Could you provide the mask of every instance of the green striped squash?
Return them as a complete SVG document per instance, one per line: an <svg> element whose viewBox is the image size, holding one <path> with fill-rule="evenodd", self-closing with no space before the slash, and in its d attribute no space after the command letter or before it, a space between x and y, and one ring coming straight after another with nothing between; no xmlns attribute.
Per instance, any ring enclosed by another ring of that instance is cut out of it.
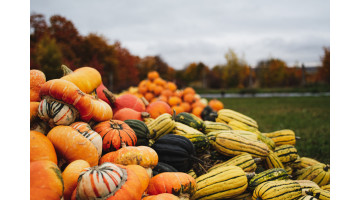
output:
<svg viewBox="0 0 360 200"><path fill-rule="evenodd" d="M330 167L329 165L321 164L317 164L303 169L301 174L296 178L299 180L310 180L314 182L320 186L323 186L329 184L330 180Z"/></svg>
<svg viewBox="0 0 360 200"><path fill-rule="evenodd" d="M182 112L182 113L177 114L175 118L175 121L184 124L193 128L199 131L204 132L205 130L205 126L203 121L199 118L192 114L186 112Z"/></svg>
<svg viewBox="0 0 360 200"><path fill-rule="evenodd" d="M302 195L306 195L306 192L310 190L312 188L320 188L315 182L308 180L294 180L294 181L299 183L302 189Z"/></svg>
<svg viewBox="0 0 360 200"><path fill-rule="evenodd" d="M274 180L276 181L271 181L265 182L261 184L256 187L253 193L253 199L256 200L295 200L302 196L302 192L299 183L295 182L291 180Z"/></svg>
<svg viewBox="0 0 360 200"><path fill-rule="evenodd" d="M240 167L246 172L253 172L256 170L257 166L255 162L255 161L250 154L246 153L239 155L232 158L226 161L219 164L215 165L208 170L209 171L214 170L220 167L228 166L232 165Z"/></svg>
<svg viewBox="0 0 360 200"><path fill-rule="evenodd" d="M248 185L248 189L251 191L253 191L256 187L262 183L269 181L278 180L284 180L289 179L289 176L285 169L279 168L272 168L274 169L269 169L265 171L255 175L249 182Z"/></svg>
<svg viewBox="0 0 360 200"><path fill-rule="evenodd" d="M175 122L175 127L172 132L176 135L179 135L188 138L193 144L197 153L201 153L209 149L210 145L209 141L206 135L199 131L191 127L186 125L179 122Z"/></svg>
<svg viewBox="0 0 360 200"><path fill-rule="evenodd" d="M240 167L234 166L226 166L224 167L220 167L196 178L197 190L195 194L191 199L194 200L204 200L223 199L235 197L243 193L246 189L248 185L248 181L245 173Z"/></svg>
<svg viewBox="0 0 360 200"><path fill-rule="evenodd" d="M146 124L142 121L138 120L134 120L130 119L131 120L125 120L124 122L128 125L134 130L137 137L136 147L137 146L149 146L150 132Z"/></svg>
<svg viewBox="0 0 360 200"><path fill-rule="evenodd" d="M232 130L232 128L228 125L224 123L208 121L204 121L205 129L204 133L207 134L214 131L228 130Z"/></svg>
<svg viewBox="0 0 360 200"><path fill-rule="evenodd" d="M265 158L264 162L264 166L268 169L277 168L281 168L285 169L285 168L281 161L273 151L270 151L269 155Z"/></svg>
<svg viewBox="0 0 360 200"><path fill-rule="evenodd" d="M296 143L296 139L294 131L293 131L289 129L283 129L285 130L280 130L269 133L262 133L266 136L272 139L274 142L276 146L287 145L295 145Z"/></svg>
<svg viewBox="0 0 360 200"><path fill-rule="evenodd" d="M289 164L297 160L298 156L297 149L292 145L282 145L275 148L274 152L279 158L281 162L285 165Z"/></svg>

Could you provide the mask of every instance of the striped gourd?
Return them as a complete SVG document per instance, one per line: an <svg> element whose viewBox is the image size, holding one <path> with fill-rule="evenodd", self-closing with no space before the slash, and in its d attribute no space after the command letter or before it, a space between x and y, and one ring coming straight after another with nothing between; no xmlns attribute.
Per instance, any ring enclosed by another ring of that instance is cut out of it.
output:
<svg viewBox="0 0 360 200"><path fill-rule="evenodd" d="M268 181L279 180L285 180L289 179L289 176L285 169L279 168L272 168L274 169L269 169L265 171L255 175L249 182L248 184L248 188L251 192L252 191L259 185L263 183Z"/></svg>
<svg viewBox="0 0 360 200"><path fill-rule="evenodd" d="M243 154L239 155L238 155L226 161L219 164L215 165L208 170L209 171L214 170L220 167L228 166L232 165L240 167L246 172L254 172L257 166L255 162L255 161L250 154L246 153ZM254 158L257 159L259 158Z"/></svg>
<svg viewBox="0 0 360 200"><path fill-rule="evenodd" d="M199 131L191 127L186 125L179 122L175 122L175 126L172 132L173 134L183 136L189 139L194 145L196 152L201 153L208 149L210 146L209 141L206 135Z"/></svg>
<svg viewBox="0 0 360 200"><path fill-rule="evenodd" d="M297 149L292 145L282 145L275 148L274 152L279 158L284 165L290 164L291 163L297 159L298 157Z"/></svg>
<svg viewBox="0 0 360 200"><path fill-rule="evenodd" d="M226 198L231 198L239 195L243 193L246 189L248 185L248 181L245 173L240 167L234 166L225 166L211 171L207 173L196 178L197 190L195 194L191 199L194 200L202 200Z"/></svg>
<svg viewBox="0 0 360 200"><path fill-rule="evenodd" d="M267 169L277 168L281 168L285 169L285 168L281 161L273 151L270 151L270 152L266 158L265 157L264 164Z"/></svg>
<svg viewBox="0 0 360 200"><path fill-rule="evenodd" d="M319 187L324 190L326 190L330 192L330 184L329 184Z"/></svg>
<svg viewBox="0 0 360 200"><path fill-rule="evenodd" d="M150 134L149 130L147 126L144 122L139 120L130 119L128 120L124 120L124 121L129 127L133 129L137 137L136 147L137 146L148 146L149 144Z"/></svg>
<svg viewBox="0 0 360 200"><path fill-rule="evenodd" d="M170 114L166 113L164 113L148 124L147 125L150 132L150 138L154 140L156 140L161 137L167 134L173 130L175 126L175 122Z"/></svg>
<svg viewBox="0 0 360 200"><path fill-rule="evenodd" d="M293 131L289 129L283 129L285 130L280 130L268 133L262 133L266 136L272 139L274 142L276 146L286 145L286 144L290 145L294 145L296 144L296 140L294 131Z"/></svg>
<svg viewBox="0 0 360 200"><path fill-rule="evenodd" d="M290 166L286 165L285 167L285 171L286 170L288 174L292 174L293 172L293 168Z"/></svg>
<svg viewBox="0 0 360 200"><path fill-rule="evenodd" d="M56 100L46 97L40 102L38 109L38 115L42 120L47 121L51 127L53 127L57 125L69 125L75 121L79 116L79 112L71 105L69 105L61 101Z"/></svg>
<svg viewBox="0 0 360 200"><path fill-rule="evenodd" d="M250 126L240 121L236 120L232 120L228 122L228 125L234 130L243 130L252 132L256 133L260 133L258 129L252 126Z"/></svg>
<svg viewBox="0 0 360 200"><path fill-rule="evenodd" d="M253 119L247 116L233 110L227 109L222 109L218 111L218 116L216 120L217 121L223 121L227 123L228 123L233 120L239 121L244 123L249 126L256 128L258 128L258 126L257 122Z"/></svg>
<svg viewBox="0 0 360 200"><path fill-rule="evenodd" d="M302 195L306 195L306 191L307 191L314 187L316 188L320 188L315 182L308 180L294 180L294 181L299 183L302 189Z"/></svg>
<svg viewBox="0 0 360 200"><path fill-rule="evenodd" d="M186 173L188 174L194 178L195 178L196 180L197 176L194 170L192 169Z"/></svg>
<svg viewBox="0 0 360 200"><path fill-rule="evenodd" d="M307 194L315 197L320 200L330 200L330 193L329 191L318 188L311 188L310 190L306 192Z"/></svg>
<svg viewBox="0 0 360 200"><path fill-rule="evenodd" d="M305 168L316 164L320 164L320 162L314 159L306 157L301 157L300 160L300 168Z"/></svg>
<svg viewBox="0 0 360 200"><path fill-rule="evenodd" d="M102 150L103 146L102 138L98 133L91 129L90 125L88 123L82 122L75 122L70 125L70 126L74 128L82 135L86 138L92 143L93 143L97 150L99 158L100 158L102 154Z"/></svg>
<svg viewBox="0 0 360 200"><path fill-rule="evenodd" d="M205 134L207 134L214 131L228 130L232 130L232 128L228 125L224 123L208 121L204 121L205 129Z"/></svg>
<svg viewBox="0 0 360 200"><path fill-rule="evenodd" d="M248 192L244 192L246 193L243 193L235 197L232 197L231 200L252 200L252 193Z"/></svg>
<svg viewBox="0 0 360 200"><path fill-rule="evenodd" d="M209 136L212 135L216 135L220 133L227 133L231 134L240 135L248 138L249 139L254 140L258 140L258 135L254 133L248 131L240 130L223 130L221 131L217 131L211 132L207 135Z"/></svg>
<svg viewBox="0 0 360 200"><path fill-rule="evenodd" d="M290 163L289 166L290 166L294 169L301 169L301 165L299 164L301 164L301 160L299 154L297 158L297 159Z"/></svg>
<svg viewBox="0 0 360 200"><path fill-rule="evenodd" d="M301 197L297 200L318 200L318 199L310 195L306 195Z"/></svg>
<svg viewBox="0 0 360 200"><path fill-rule="evenodd" d="M267 157L270 151L267 145L261 141L253 140L236 133L231 133L225 132L219 131L221 132L213 132L208 134L209 141L212 146L218 151L224 155L233 156L239 155L245 152L249 153L250 154L254 157L264 158Z"/></svg>
<svg viewBox="0 0 360 200"><path fill-rule="evenodd" d="M258 139L266 144L268 144L266 145L270 148L269 149L273 150L277 147L276 146L273 140L269 138L263 134L259 132L260 133L256 133L258 134Z"/></svg>
<svg viewBox="0 0 360 200"><path fill-rule="evenodd" d="M149 118L145 118L144 121L145 124L147 125L151 123L151 122L155 120L156 119L154 119L150 117Z"/></svg>
<svg viewBox="0 0 360 200"><path fill-rule="evenodd" d="M330 167L329 165L321 164L317 164L306 168L303 170L302 171L303 173L298 176L297 179L298 180L310 180L321 186L328 184L330 180Z"/></svg>
<svg viewBox="0 0 360 200"><path fill-rule="evenodd" d="M199 131L203 132L205 128L204 122L199 118L192 114L186 112L182 112L182 113L177 114L175 118L175 121L186 125L195 129Z"/></svg>
<svg viewBox="0 0 360 200"><path fill-rule="evenodd" d="M256 200L266 200L270 199L275 200L289 200L298 199L302 194L300 184L291 180L274 180L276 181L271 181L265 182L256 187L253 193L253 199Z"/></svg>

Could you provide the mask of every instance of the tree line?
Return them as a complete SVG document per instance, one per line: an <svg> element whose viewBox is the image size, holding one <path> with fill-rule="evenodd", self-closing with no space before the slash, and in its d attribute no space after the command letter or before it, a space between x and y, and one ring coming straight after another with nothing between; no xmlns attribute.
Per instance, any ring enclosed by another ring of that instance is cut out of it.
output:
<svg viewBox="0 0 360 200"><path fill-rule="evenodd" d="M302 67L296 66L287 66L286 62L276 58L265 59L261 61L255 66L248 65L244 59L238 57L231 48L225 53L226 63L210 67L202 62L194 62L187 65L182 70L176 70L164 61L159 55L142 57L134 55L127 49L123 47L118 40L111 45L104 36L93 33L84 36L80 34L72 22L64 17L59 15L50 16L49 24L43 15L33 13L30 17L31 32L30 33L30 69L40 69L45 73L48 80L58 78L63 74L59 66L64 64L73 70L83 66L90 66L96 68L101 74L103 78L103 83L113 91L117 92L126 89L130 86L135 86L142 80L146 78L148 72L156 69L162 78L169 81L173 81L181 88L189 85L195 87L224 89L229 88L278 87L295 87L307 84L321 83L330 84L330 49L324 47L324 55L320 58L323 64L313 73L308 73Z"/></svg>

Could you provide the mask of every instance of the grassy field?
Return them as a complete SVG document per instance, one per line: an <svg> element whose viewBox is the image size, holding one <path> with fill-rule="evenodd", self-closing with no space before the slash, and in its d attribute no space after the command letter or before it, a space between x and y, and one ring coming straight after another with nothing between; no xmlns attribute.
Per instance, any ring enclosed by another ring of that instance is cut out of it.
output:
<svg viewBox="0 0 360 200"><path fill-rule="evenodd" d="M304 156L314 158L325 163L330 163L330 96L324 96L322 97L303 97L269 98L226 98L220 99L224 104L226 108L232 109L240 112L254 119L258 122L259 128L261 132L269 132L282 129L291 129L302 139L297 141L296 146L300 156Z"/></svg>

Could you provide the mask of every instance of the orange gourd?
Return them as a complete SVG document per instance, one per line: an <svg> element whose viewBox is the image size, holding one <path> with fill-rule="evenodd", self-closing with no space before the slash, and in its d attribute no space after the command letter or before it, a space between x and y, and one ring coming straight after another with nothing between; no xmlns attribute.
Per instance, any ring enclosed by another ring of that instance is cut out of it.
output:
<svg viewBox="0 0 360 200"><path fill-rule="evenodd" d="M168 82L166 85L166 88L172 91L173 92L174 92L178 89L177 88L176 84L172 82Z"/></svg>
<svg viewBox="0 0 360 200"><path fill-rule="evenodd" d="M156 71L150 71L152 72L148 72L147 77L148 79L152 81L160 77L158 72Z"/></svg>
<svg viewBox="0 0 360 200"><path fill-rule="evenodd" d="M180 105L182 101L179 97L175 96L173 96L169 98L168 102L170 106L176 106Z"/></svg>
<svg viewBox="0 0 360 200"><path fill-rule="evenodd" d="M190 87L186 87L183 91L183 95L185 96L187 94L191 94L195 95L196 93L194 89Z"/></svg>
<svg viewBox="0 0 360 200"><path fill-rule="evenodd" d="M166 193L161 193L163 194L154 195L145 197L141 200L180 200L179 197L176 196L172 194Z"/></svg>
<svg viewBox="0 0 360 200"><path fill-rule="evenodd" d="M68 165L62 173L62 175L64 183L64 195L63 193L64 200L70 200L72 192L73 192L77 185L77 181L79 176L81 172L90 167L90 164L84 160L75 160Z"/></svg>
<svg viewBox="0 0 360 200"><path fill-rule="evenodd" d="M102 82L101 76L99 72L95 69L90 67L82 67L77 69L73 72L69 74L62 77L61 79L69 81L73 83L83 92L88 94L94 91Z"/></svg>
<svg viewBox="0 0 360 200"><path fill-rule="evenodd" d="M54 146L53 145L49 139L43 134L39 132L35 131L30 131L30 162L40 160L48 160L53 162L57 165L57 157Z"/></svg>
<svg viewBox="0 0 360 200"><path fill-rule="evenodd" d="M66 163L70 163L76 160L82 159L88 162L90 166L94 166L98 164L98 153L96 148L94 144L88 139L82 135L75 129L69 126L57 126L50 130L47 136L54 146L56 151L61 158L65 160Z"/></svg>
<svg viewBox="0 0 360 200"><path fill-rule="evenodd" d="M201 112L203 111L204 107L194 107L192 110L192 114L193 114L198 117L201 118Z"/></svg>
<svg viewBox="0 0 360 200"><path fill-rule="evenodd" d="M190 112L191 111L191 107L189 103L185 102L183 102L179 105L184 109L184 112Z"/></svg>
<svg viewBox="0 0 360 200"><path fill-rule="evenodd" d="M195 179L191 176L185 173L181 172L165 172L157 175L151 178L150 181L148 188L147 193L151 195L155 195L163 193L170 193L180 197L180 198L185 197L189 198L190 197L195 194L197 188Z"/></svg>
<svg viewBox="0 0 360 200"><path fill-rule="evenodd" d="M185 112L184 108L181 106L173 106L172 109L173 110L178 114L179 113Z"/></svg>
<svg viewBox="0 0 360 200"><path fill-rule="evenodd" d="M119 110L114 114L113 119L114 119L118 120L123 121L131 119L134 119L144 121L144 118L150 117L149 113L145 112L139 112L135 110L128 108L124 108L120 110Z"/></svg>
<svg viewBox="0 0 360 200"><path fill-rule="evenodd" d="M194 103L195 99L195 95L191 93L189 93L183 96L184 101L189 103L190 104Z"/></svg>
<svg viewBox="0 0 360 200"><path fill-rule="evenodd" d="M30 162L30 199L33 200L43 199L50 200L58 200L62 197L63 193L63 187L64 187L60 169L58 167L54 162L47 160L39 160L37 161Z"/></svg>
<svg viewBox="0 0 360 200"><path fill-rule="evenodd" d="M212 99L212 101L211 99L208 105L213 109L213 110L218 111L224 108L224 106L222 102L216 99Z"/></svg>
<svg viewBox="0 0 360 200"><path fill-rule="evenodd" d="M102 139L100 135L92 129L88 123L84 122L76 122L70 125L70 126L74 128L82 135L86 138L96 147L98 154L99 158L101 157L102 153Z"/></svg>
<svg viewBox="0 0 360 200"><path fill-rule="evenodd" d="M146 111L147 112L150 114L151 118L155 119L162 114L167 113L171 114L172 116L173 111L172 111L170 106L166 102L160 101L156 101L151 103L147 106Z"/></svg>
<svg viewBox="0 0 360 200"><path fill-rule="evenodd" d="M46 82L46 78L44 73L42 71L34 69L30 70L30 101L40 101L41 99L39 95L41 86Z"/></svg>
<svg viewBox="0 0 360 200"><path fill-rule="evenodd" d="M103 153L107 153L113 151L115 151L121 148L121 144L124 143L128 146L135 146L137 139L135 132L128 125L122 121L118 120L110 120L99 123L95 126L93 130L99 133L103 140Z"/></svg>

